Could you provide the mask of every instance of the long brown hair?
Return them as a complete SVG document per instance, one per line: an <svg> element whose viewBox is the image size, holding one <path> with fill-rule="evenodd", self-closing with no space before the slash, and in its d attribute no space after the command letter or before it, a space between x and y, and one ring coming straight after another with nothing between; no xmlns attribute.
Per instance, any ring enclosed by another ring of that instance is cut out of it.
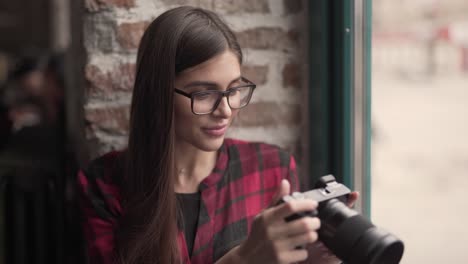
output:
<svg viewBox="0 0 468 264"><path fill-rule="evenodd" d="M203 9L190 7L179 7L165 12L154 20L145 31L138 50L136 73L131 109L128 148L126 152L126 167L122 190L124 214L119 222L116 243L116 256L119 263L129 264L142 263L177 263L181 261L177 243L177 206L174 188L175 167L174 146L175 135L173 123L174 106L173 99L173 86L176 76L184 70L199 64L229 49L237 55L241 64L242 52L232 31L215 13Z"/></svg>

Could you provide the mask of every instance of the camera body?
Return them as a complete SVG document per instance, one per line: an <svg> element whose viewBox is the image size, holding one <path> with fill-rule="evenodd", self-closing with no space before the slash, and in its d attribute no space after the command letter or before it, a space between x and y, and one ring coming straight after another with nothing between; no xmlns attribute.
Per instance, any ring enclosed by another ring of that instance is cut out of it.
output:
<svg viewBox="0 0 468 264"><path fill-rule="evenodd" d="M329 200L333 199L337 199L342 202L347 203L348 195L351 191L348 187L336 181L334 175L327 175L321 177L317 182L314 189L309 191L303 192L294 192L290 195L285 196L281 199L280 203L295 200L309 199L317 201L319 205L318 210L310 211L292 215L287 217L285 221L291 221L299 218L305 216L319 216L319 211L325 204Z"/></svg>
<svg viewBox="0 0 468 264"><path fill-rule="evenodd" d="M321 226L318 232L319 240L339 258L348 264L397 264L401 260L404 249L404 244L399 238L377 227L368 219L347 206L348 194L352 192L348 187L337 182L333 175L327 175L320 178L317 182L314 189L303 193L295 192L282 198L279 203L305 199L310 199L318 202L318 206L316 210L296 213L285 218L285 222L293 221L299 218L308 216L320 218ZM303 248L300 246L295 248Z"/></svg>

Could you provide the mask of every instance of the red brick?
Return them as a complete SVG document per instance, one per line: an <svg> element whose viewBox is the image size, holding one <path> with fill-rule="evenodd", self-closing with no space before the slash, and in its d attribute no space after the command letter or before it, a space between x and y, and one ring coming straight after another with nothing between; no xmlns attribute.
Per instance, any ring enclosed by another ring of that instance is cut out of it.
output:
<svg viewBox="0 0 468 264"><path fill-rule="evenodd" d="M290 63L285 65L282 72L283 80L283 86L286 87L300 88L301 87L302 79L301 68L298 64L294 63Z"/></svg>
<svg viewBox="0 0 468 264"><path fill-rule="evenodd" d="M135 0L86 0L85 2L85 6L87 10L91 12L95 12L108 9L112 7L123 8L131 8L136 6L135 4Z"/></svg>
<svg viewBox="0 0 468 264"><path fill-rule="evenodd" d="M116 48L117 44L115 40L115 35L116 23L115 19L109 16L99 14L86 16L84 20L84 44L88 53L109 53L113 52Z"/></svg>
<svg viewBox="0 0 468 264"><path fill-rule="evenodd" d="M118 106L116 107L105 107L101 108L85 109L85 118L89 123L88 130L93 131L99 130L112 133L113 134L119 134L124 135L128 133L129 127L129 106ZM91 134L90 132L87 134Z"/></svg>
<svg viewBox="0 0 468 264"><path fill-rule="evenodd" d="M131 63L127 63L123 64L116 64L113 69L109 72L103 72L98 66L91 64L87 65L85 69L85 77L89 84L88 90L90 95L105 95L110 93L119 91L124 92L129 92L133 89L135 73L135 64Z"/></svg>
<svg viewBox="0 0 468 264"><path fill-rule="evenodd" d="M292 29L287 32L288 39L293 43L297 45L299 45L301 33L296 29Z"/></svg>
<svg viewBox="0 0 468 264"><path fill-rule="evenodd" d="M243 65L242 68L242 75L253 82L258 85L262 85L266 83L267 79L268 69L268 65Z"/></svg>
<svg viewBox="0 0 468 264"><path fill-rule="evenodd" d="M302 0L283 0L285 11L286 14L294 14L299 12L303 9L303 5Z"/></svg>
<svg viewBox="0 0 468 264"><path fill-rule="evenodd" d="M295 125L299 124L301 120L301 116L300 105L294 104L282 104L275 102L257 102L250 104L246 107L241 110L238 115L233 124L234 126L239 127L264 127L284 125Z"/></svg>
<svg viewBox="0 0 468 264"><path fill-rule="evenodd" d="M127 23L123 23L118 26L117 35L117 40L120 45L125 49L137 49L144 32L150 22L146 21L139 21L141 22Z"/></svg>
<svg viewBox="0 0 468 264"><path fill-rule="evenodd" d="M135 7L135 0L101 0L108 3L111 5L118 7L128 8Z"/></svg>
<svg viewBox="0 0 468 264"><path fill-rule="evenodd" d="M213 1L214 11L229 14L253 13L270 13L269 2L266 0L224 0L220 1Z"/></svg>
<svg viewBox="0 0 468 264"><path fill-rule="evenodd" d="M257 27L259 28L250 29L240 32L236 33L238 40L242 48L265 49L271 49L287 51L292 51L297 50L299 45L299 41L298 34L294 31L284 31L283 29L275 27Z"/></svg>
<svg viewBox="0 0 468 264"><path fill-rule="evenodd" d="M212 9L213 4L212 1L212 0L159 0L163 3L168 6L177 6L186 5L204 8L207 9Z"/></svg>
<svg viewBox="0 0 468 264"><path fill-rule="evenodd" d="M99 135L92 131L91 131L86 135L87 140L88 152L90 160L97 158L108 152L116 150L120 151L126 149L127 143L128 135L120 135L116 136L115 134L103 132L99 133Z"/></svg>

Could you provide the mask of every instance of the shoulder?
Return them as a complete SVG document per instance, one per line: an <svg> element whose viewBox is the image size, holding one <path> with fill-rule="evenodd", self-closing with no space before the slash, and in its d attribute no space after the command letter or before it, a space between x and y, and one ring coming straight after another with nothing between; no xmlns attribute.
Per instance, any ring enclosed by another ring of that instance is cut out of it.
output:
<svg viewBox="0 0 468 264"><path fill-rule="evenodd" d="M78 172L78 188L84 208L92 208L94 212L93 213L98 215L101 219L112 219L121 214L121 207L120 202L121 196L120 185L120 181L123 170L123 159L124 155L123 152L113 151L102 156L90 162L87 168Z"/></svg>
<svg viewBox="0 0 468 264"><path fill-rule="evenodd" d="M276 145L264 143L263 142L247 141L235 139L226 139L225 144L230 157L231 162L237 160L241 162L252 161L256 161L265 165L269 167L271 166L278 167L288 167L291 161L292 157L290 153Z"/></svg>
<svg viewBox="0 0 468 264"><path fill-rule="evenodd" d="M120 197L120 185L122 180L124 167L124 151L112 151L97 158L90 162L87 168L81 170L78 174L78 183L79 187L85 194L89 194L93 193L102 195L104 197L112 197L116 198Z"/></svg>
<svg viewBox="0 0 468 264"><path fill-rule="evenodd" d="M105 154L91 161L86 168L82 170L88 179L94 181L98 180L109 183L118 183L120 180L120 175L123 171L124 157L124 151L113 151Z"/></svg>

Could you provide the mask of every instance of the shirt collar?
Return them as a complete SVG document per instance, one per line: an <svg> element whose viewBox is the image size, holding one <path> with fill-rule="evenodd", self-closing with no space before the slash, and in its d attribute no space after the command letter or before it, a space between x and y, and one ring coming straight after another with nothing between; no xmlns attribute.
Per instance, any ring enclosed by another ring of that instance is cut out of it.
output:
<svg viewBox="0 0 468 264"><path fill-rule="evenodd" d="M218 151L218 155L216 164L214 168L208 177L206 177L200 184L200 188L199 186L200 191L204 191L203 190L215 185L217 183L221 180L225 173L228 166L229 155L228 154L228 139L225 139L222 145Z"/></svg>

